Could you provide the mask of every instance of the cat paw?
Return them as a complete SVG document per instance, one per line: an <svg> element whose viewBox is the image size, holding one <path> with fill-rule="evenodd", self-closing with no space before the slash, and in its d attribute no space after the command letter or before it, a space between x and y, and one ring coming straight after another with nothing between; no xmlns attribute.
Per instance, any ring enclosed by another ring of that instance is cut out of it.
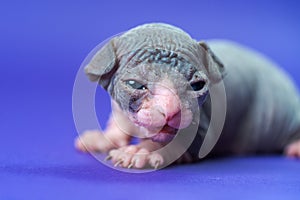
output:
<svg viewBox="0 0 300 200"><path fill-rule="evenodd" d="M298 140L293 142L285 148L285 155L287 155L289 157L293 157L300 158L300 140Z"/></svg>
<svg viewBox="0 0 300 200"><path fill-rule="evenodd" d="M88 130L90 131L86 131L75 139L74 144L76 149L83 152L107 152L111 149L115 147L100 131L96 130Z"/></svg>
<svg viewBox="0 0 300 200"><path fill-rule="evenodd" d="M129 168L135 168L139 169L144 168L148 168L150 167L156 169L163 165L164 161L163 157L159 154L154 152L151 152L146 148L134 145L132 145L128 146L122 147L118 149L114 149L110 151L106 160L111 159L115 167L120 166L120 167Z"/></svg>

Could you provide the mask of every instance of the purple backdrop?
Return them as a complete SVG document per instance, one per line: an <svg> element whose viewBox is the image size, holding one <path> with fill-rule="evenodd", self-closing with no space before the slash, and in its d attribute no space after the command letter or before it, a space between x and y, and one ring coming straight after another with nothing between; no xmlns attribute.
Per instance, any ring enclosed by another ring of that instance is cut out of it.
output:
<svg viewBox="0 0 300 200"><path fill-rule="evenodd" d="M232 39L254 48L269 56L289 72L300 87L299 67L300 53L300 2L291 0L266 1L262 0L242 1L223 0L195 1L190 0L180 1L162 1L158 0L146 1L61 1L1 1L0 6L0 76L0 89L1 93L0 116L1 137L0 142L0 199L125 199L129 198L158 199L191 199L225 197L268 199L298 199L300 195L300 162L278 156L274 157L269 156L257 158L233 158L210 161L198 164L173 167L150 174L128 174L115 171L102 165L90 156L76 152L73 148L73 139L77 136L72 117L72 87L78 69L85 56L98 44L106 38L140 24L148 22L165 22L181 27L197 39L220 38ZM109 111L107 95L100 91L99 96L105 95L105 98L100 98L104 107L98 117L103 125Z"/></svg>

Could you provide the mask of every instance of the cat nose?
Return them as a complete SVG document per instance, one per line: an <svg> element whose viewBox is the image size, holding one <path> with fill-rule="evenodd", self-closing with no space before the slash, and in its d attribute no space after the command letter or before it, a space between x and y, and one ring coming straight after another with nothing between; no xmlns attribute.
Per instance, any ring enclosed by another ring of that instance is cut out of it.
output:
<svg viewBox="0 0 300 200"><path fill-rule="evenodd" d="M166 121L170 120L170 119L179 114L181 110L180 105L180 101L177 95L163 95L165 96L161 96L158 98L156 99L160 102L157 102L158 107L160 112L164 115Z"/></svg>
<svg viewBox="0 0 300 200"><path fill-rule="evenodd" d="M154 103L158 108L159 106L159 111L164 115L166 120L167 120L170 118L171 118L179 112L180 112L180 100L178 96L175 92L174 89L163 87L157 87L156 89L156 93L153 98L155 102Z"/></svg>
<svg viewBox="0 0 300 200"><path fill-rule="evenodd" d="M174 128L179 129L185 128L189 126L193 115L191 110L186 108L184 105L182 105L181 101L177 94L171 93L163 95L161 95L157 96L157 103L159 112L163 114L164 116L165 121L169 126Z"/></svg>

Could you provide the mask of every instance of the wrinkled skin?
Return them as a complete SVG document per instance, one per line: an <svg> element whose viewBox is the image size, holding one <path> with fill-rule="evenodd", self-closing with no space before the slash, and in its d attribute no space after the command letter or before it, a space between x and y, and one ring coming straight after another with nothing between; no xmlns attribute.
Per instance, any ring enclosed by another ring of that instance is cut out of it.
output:
<svg viewBox="0 0 300 200"><path fill-rule="evenodd" d="M199 106L201 117L198 134L202 140L209 123L210 114L209 87L222 80L224 73L224 64L226 73L224 80L227 98L227 114L224 129L220 139L212 153L217 155L224 154L245 154L249 153L285 151L288 156L300 156L300 114L296 114L294 110L300 111L300 102L297 93L287 77L274 68L273 64L263 58L259 55L228 42L210 42L211 49L204 42L199 43L189 37L186 33L179 29L165 24L148 24L130 30L121 36L114 38L97 53L86 68L86 73L92 81L96 81L111 94L113 109L107 128L103 134L96 130L86 132L76 139L75 146L81 151L107 152L115 165L131 168L158 167L163 165L167 158L172 156L172 152L163 155L156 152L173 139L179 129L185 129L195 122L195 108ZM197 152L201 145L202 141L194 141L190 149L179 158L179 162L190 162L198 159ZM278 89L284 94L291 97L281 101L281 96L271 93L267 96L263 95L264 92L273 91ZM143 138L138 145L129 145L132 136ZM257 74L269 74L268 79ZM199 140L199 136L194 139Z"/></svg>

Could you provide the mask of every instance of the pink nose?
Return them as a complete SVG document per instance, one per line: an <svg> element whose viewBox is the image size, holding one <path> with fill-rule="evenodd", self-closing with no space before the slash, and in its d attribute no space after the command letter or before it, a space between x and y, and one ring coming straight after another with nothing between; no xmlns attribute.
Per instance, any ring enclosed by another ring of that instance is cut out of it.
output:
<svg viewBox="0 0 300 200"><path fill-rule="evenodd" d="M162 106L161 104L161 106L163 110L163 112L167 121L171 119L175 116L179 114L177 113L180 113L180 104L178 100L174 97L175 96L171 97L165 100L165 104L164 102Z"/></svg>
<svg viewBox="0 0 300 200"><path fill-rule="evenodd" d="M189 125L192 119L192 111L181 106L181 102L179 97L178 96L174 91L175 90L171 88L161 87L157 87L156 92L153 99L154 99L154 104L157 109L164 115L164 122L170 126L174 128L180 129L185 128Z"/></svg>
<svg viewBox="0 0 300 200"><path fill-rule="evenodd" d="M172 118L179 113L180 113L181 109L180 104L180 100L178 96L171 90L163 87L160 87L156 94L154 96L154 104L160 111L165 117L166 121L170 120Z"/></svg>
<svg viewBox="0 0 300 200"><path fill-rule="evenodd" d="M181 103L180 99L176 93L174 88L169 82L165 82L164 81L165 85L157 84L152 94L152 98L145 102L141 109L137 114L137 122L141 125L149 128L158 127L162 127L167 124L174 128L184 128L189 124L191 112L187 109L181 108Z"/></svg>
<svg viewBox="0 0 300 200"><path fill-rule="evenodd" d="M148 127L161 127L168 123L168 121L172 120L175 125L174 116L177 116L176 119L179 117L178 123L180 123L180 104L176 98L175 96L158 95L154 95L153 101L149 102L147 107L140 109L138 113L137 112L138 123L143 126Z"/></svg>
<svg viewBox="0 0 300 200"><path fill-rule="evenodd" d="M177 95L172 95L174 96L161 96L155 99L161 99L161 101L157 103L159 111L164 115L164 119L159 122L163 122L174 128L179 129L185 128L189 126L189 125L192 120L192 114L191 110L187 109L181 107L180 101Z"/></svg>

